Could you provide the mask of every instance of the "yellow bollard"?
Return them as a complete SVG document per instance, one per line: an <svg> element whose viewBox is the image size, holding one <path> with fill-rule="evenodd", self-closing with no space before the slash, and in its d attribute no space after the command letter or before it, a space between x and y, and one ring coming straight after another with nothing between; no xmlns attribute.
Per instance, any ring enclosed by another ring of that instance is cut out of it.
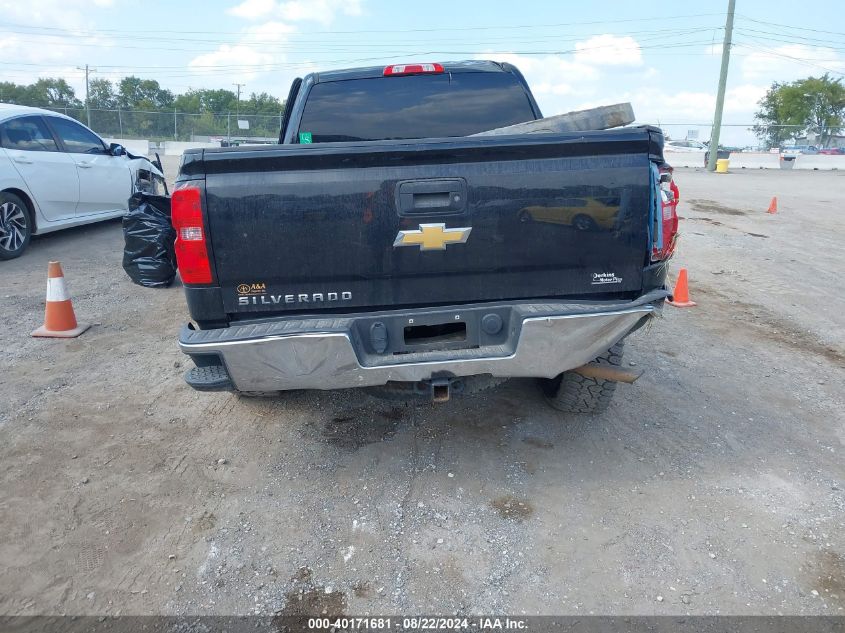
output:
<svg viewBox="0 0 845 633"><path fill-rule="evenodd" d="M729 159L718 159L716 162L716 173L728 173Z"/></svg>

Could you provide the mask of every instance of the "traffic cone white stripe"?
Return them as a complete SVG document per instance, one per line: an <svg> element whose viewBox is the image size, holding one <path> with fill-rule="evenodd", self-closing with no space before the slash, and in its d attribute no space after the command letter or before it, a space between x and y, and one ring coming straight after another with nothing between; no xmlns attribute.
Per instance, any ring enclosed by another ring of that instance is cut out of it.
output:
<svg viewBox="0 0 845 633"><path fill-rule="evenodd" d="M46 297L46 301L65 301L70 299L70 297L65 281L64 277L58 277L56 278L48 278Z"/></svg>
<svg viewBox="0 0 845 633"><path fill-rule="evenodd" d="M31 336L36 337L61 338L72 338L78 336L90 327L89 324L77 322L74 312L71 299L65 282L61 264L57 261L51 261L48 265L48 278L44 324L32 332Z"/></svg>

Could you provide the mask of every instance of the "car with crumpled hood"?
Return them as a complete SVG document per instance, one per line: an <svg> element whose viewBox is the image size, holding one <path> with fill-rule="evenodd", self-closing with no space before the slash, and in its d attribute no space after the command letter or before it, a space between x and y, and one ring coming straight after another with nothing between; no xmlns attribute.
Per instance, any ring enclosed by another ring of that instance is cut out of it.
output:
<svg viewBox="0 0 845 633"><path fill-rule="evenodd" d="M120 144L107 143L93 131L70 117L48 110L10 104L0 104L0 259L9 259L20 256L29 244L31 236L119 217L127 213L129 197L136 192L165 193L166 186L160 162L130 154Z"/></svg>

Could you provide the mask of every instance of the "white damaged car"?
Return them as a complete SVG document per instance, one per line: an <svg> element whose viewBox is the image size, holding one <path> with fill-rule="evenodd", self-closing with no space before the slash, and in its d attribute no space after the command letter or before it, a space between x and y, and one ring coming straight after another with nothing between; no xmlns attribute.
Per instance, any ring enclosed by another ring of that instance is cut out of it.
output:
<svg viewBox="0 0 845 633"><path fill-rule="evenodd" d="M145 157L133 156L118 144L108 144L92 131L72 118L44 109L0 103L0 260L17 257L24 251L33 235L119 217L127 212L129 198L134 192L165 193L166 187L160 162L153 163Z"/></svg>

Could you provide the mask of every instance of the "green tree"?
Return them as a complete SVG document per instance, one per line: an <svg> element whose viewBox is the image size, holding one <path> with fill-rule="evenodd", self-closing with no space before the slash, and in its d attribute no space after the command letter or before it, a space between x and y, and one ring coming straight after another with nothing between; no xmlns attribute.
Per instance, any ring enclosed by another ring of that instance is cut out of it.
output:
<svg viewBox="0 0 845 633"><path fill-rule="evenodd" d="M32 98L39 101L46 107L81 107L81 102L77 98L73 89L64 79L47 78L43 78L38 80L31 86Z"/></svg>
<svg viewBox="0 0 845 633"><path fill-rule="evenodd" d="M826 74L819 78L812 77L787 83L774 83L758 104L760 108L755 115L756 123L751 130L769 147L780 147L784 142L812 132L818 135L817 144L823 146L828 143L832 135L837 134L845 125L845 87L840 79L833 80Z"/></svg>
<svg viewBox="0 0 845 633"><path fill-rule="evenodd" d="M223 89L194 89L178 96L175 102L175 107L180 111L194 114L207 112L214 113L221 113L234 112L236 108L237 98L236 94L232 91Z"/></svg>
<svg viewBox="0 0 845 633"><path fill-rule="evenodd" d="M0 102L5 103L11 103L25 105L28 97L27 92L28 86L23 85L19 85L13 82L0 82Z"/></svg>
<svg viewBox="0 0 845 633"><path fill-rule="evenodd" d="M174 108L180 112L191 113L195 114L200 112L200 98L198 92L194 90L192 90L176 96L174 102Z"/></svg>
<svg viewBox="0 0 845 633"><path fill-rule="evenodd" d="M89 95L90 107L93 109L113 109L117 107L118 101L113 85L109 80L101 78L96 78L90 81L89 88Z"/></svg>
<svg viewBox="0 0 845 633"><path fill-rule="evenodd" d="M118 86L118 100L121 107L143 110L151 110L172 109L174 102L173 92L162 88L157 80L146 80L131 76L122 78Z"/></svg>
<svg viewBox="0 0 845 633"><path fill-rule="evenodd" d="M235 111L237 102L237 95L232 91L224 89L214 89L212 90L201 90L197 91L201 112L223 113Z"/></svg>
<svg viewBox="0 0 845 633"><path fill-rule="evenodd" d="M38 107L55 108L78 108L82 106L73 89L64 79L48 78L41 78L32 84L26 85L19 85L12 82L0 82L0 101Z"/></svg>
<svg viewBox="0 0 845 633"><path fill-rule="evenodd" d="M248 98L243 95L238 107L236 92L223 89L195 89L176 95L160 86L157 81L128 76L115 83L101 77L94 77L89 84L89 93L92 127L103 136L137 137L157 139L172 139L176 135L181 139L187 140L193 135L221 136L231 131L233 136L242 134L235 119L236 110L250 121L248 136L276 137L284 102L268 93L251 93ZM0 82L0 102L5 102L59 109L83 122L88 121L84 104L63 79L47 78L28 85L23 85L12 82Z"/></svg>
<svg viewBox="0 0 845 633"><path fill-rule="evenodd" d="M277 115L283 110L284 106L282 101L265 92L259 94L255 93L251 93L248 100L242 100L240 106L240 112L250 114Z"/></svg>

